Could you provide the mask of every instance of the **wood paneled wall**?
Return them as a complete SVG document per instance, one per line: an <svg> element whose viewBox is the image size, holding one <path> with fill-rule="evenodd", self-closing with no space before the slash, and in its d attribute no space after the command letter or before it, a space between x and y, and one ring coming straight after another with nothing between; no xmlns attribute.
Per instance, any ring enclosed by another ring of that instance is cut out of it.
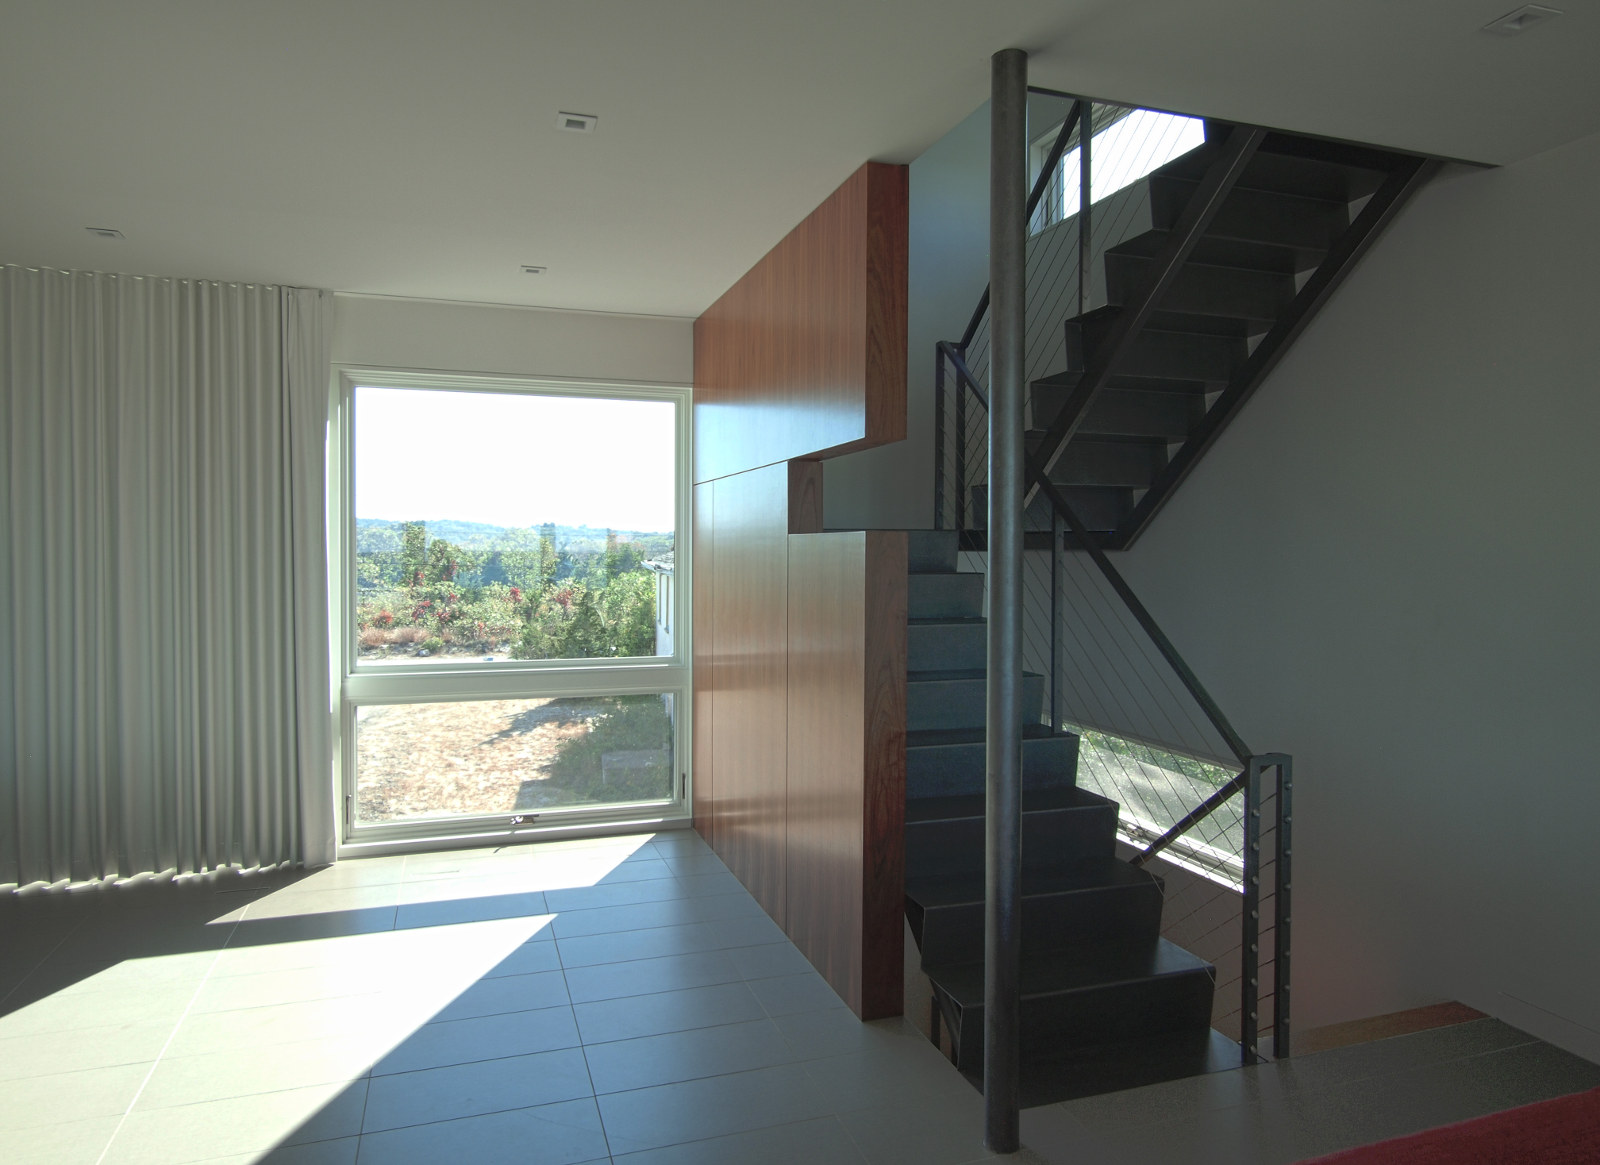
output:
<svg viewBox="0 0 1600 1165"><path fill-rule="evenodd" d="M709 678L699 673L706 658L697 623L696 693L710 692L712 724L708 742L712 783L709 798L696 778L696 818L712 821L709 841L741 882L781 926L787 913L785 817L771 810L786 800L786 769L789 471L782 463L696 486L697 492L711 490L711 531L697 531L697 542L711 544L710 565L696 559L696 579L709 574L712 645Z"/></svg>
<svg viewBox="0 0 1600 1165"><path fill-rule="evenodd" d="M784 460L832 455L904 439L906 433L907 167L870 163L862 167L700 317L695 324L695 481L705 481Z"/></svg>
<svg viewBox="0 0 1600 1165"><path fill-rule="evenodd" d="M789 541L787 859L786 933L864 1020L900 1014L903 977L904 785L905 780L907 539L903 531L853 531L792 536Z"/></svg>
<svg viewBox="0 0 1600 1165"><path fill-rule="evenodd" d="M716 624L714 619L715 591L714 483L709 482L693 486L691 553L693 560L692 622L693 668L692 734L693 816L695 829L713 848L720 849L713 753L717 679Z"/></svg>
<svg viewBox="0 0 1600 1165"><path fill-rule="evenodd" d="M902 1008L906 539L896 532L822 533L822 457L905 437L906 168L871 164L863 167L701 317L696 326L694 552L694 816L700 833L853 1009L865 1019L898 1014Z"/></svg>

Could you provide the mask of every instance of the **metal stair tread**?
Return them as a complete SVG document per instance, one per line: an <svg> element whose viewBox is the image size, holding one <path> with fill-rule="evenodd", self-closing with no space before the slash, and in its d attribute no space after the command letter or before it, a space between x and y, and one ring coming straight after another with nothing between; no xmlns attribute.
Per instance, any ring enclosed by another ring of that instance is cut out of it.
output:
<svg viewBox="0 0 1600 1165"><path fill-rule="evenodd" d="M1022 869L1022 898L1040 897L1089 891L1140 887L1156 883L1154 876L1119 859L1110 857L1097 862ZM980 905L985 901L985 876L981 872L907 875L905 895L926 910L957 906Z"/></svg>
<svg viewBox="0 0 1600 1165"><path fill-rule="evenodd" d="M936 747L982 743L986 740L986 730L981 727L972 728L911 730L907 733L906 748ZM1022 734L1025 739L1047 739L1053 736L1067 737L1073 734L1053 733L1047 724L1024 724Z"/></svg>
<svg viewBox="0 0 1600 1165"><path fill-rule="evenodd" d="M1214 966L1166 940L1158 937L1151 945L1134 950L1123 947L1100 948L1090 945L1070 955L1024 956L1019 967L1019 987L1023 1001L1060 996L1122 983L1133 983L1200 973L1215 975ZM924 973L963 1010L984 1006L984 963L978 962L924 966Z"/></svg>
<svg viewBox="0 0 1600 1165"><path fill-rule="evenodd" d="M986 668L969 668L967 669L953 669L912 671L908 672L908 682L945 682L977 680L986 678ZM1041 680L1045 678L1041 674L1024 671L1023 676L1024 680L1031 678Z"/></svg>
<svg viewBox="0 0 1600 1165"><path fill-rule="evenodd" d="M1235 238L1225 235L1215 235L1208 230L1197 243L1187 262L1198 265L1220 267L1260 273L1291 273L1317 265L1326 254L1328 247L1313 247ZM1126 239L1107 250L1106 254L1148 259L1155 259L1169 242L1174 232L1167 228L1156 227Z"/></svg>
<svg viewBox="0 0 1600 1165"><path fill-rule="evenodd" d="M980 819L985 815L985 794L958 794L932 797L909 797L906 802L905 822L908 826L932 822ZM1064 786L1044 789L1025 789L1022 794L1023 814L1078 809L1097 809L1116 805L1108 799L1077 786Z"/></svg>
<svg viewBox="0 0 1600 1165"><path fill-rule="evenodd" d="M1388 173L1389 166L1375 167L1348 160L1320 157L1304 147L1293 152L1284 149L1281 139L1274 148L1260 149L1250 158L1235 185L1236 189L1301 197L1314 201L1332 202L1352 200L1375 188ZM1155 176L1201 180L1222 148L1221 139L1214 139L1156 169Z"/></svg>
<svg viewBox="0 0 1600 1165"><path fill-rule="evenodd" d="M1203 378L1139 377L1118 373L1102 388L1101 392L1165 392L1191 395L1202 394L1207 391L1207 383ZM1076 387L1083 377L1083 371L1075 369L1054 373L1031 381L1030 386L1035 389L1068 390ZM1119 384L1119 380L1132 382Z"/></svg>

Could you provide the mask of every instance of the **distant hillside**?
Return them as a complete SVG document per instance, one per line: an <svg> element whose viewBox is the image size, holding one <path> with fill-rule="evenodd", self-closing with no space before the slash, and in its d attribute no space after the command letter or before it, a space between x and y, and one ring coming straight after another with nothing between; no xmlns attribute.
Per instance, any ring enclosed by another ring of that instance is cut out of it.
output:
<svg viewBox="0 0 1600 1165"><path fill-rule="evenodd" d="M557 550L570 548L578 552L605 545L606 528L562 526L509 527L454 519L438 519L424 521L428 541L441 538L468 550L491 550L536 548L542 534L552 529ZM356 518L357 554L378 553L401 550L403 521ZM653 545L665 540L670 544L671 531L636 531L614 530L618 539L624 541L640 541Z"/></svg>

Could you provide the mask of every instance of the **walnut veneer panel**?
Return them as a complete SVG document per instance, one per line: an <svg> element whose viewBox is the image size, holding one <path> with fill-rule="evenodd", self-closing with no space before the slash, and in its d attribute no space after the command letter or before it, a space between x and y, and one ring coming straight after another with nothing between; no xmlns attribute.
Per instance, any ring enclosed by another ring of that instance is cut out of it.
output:
<svg viewBox="0 0 1600 1165"><path fill-rule="evenodd" d="M693 812L695 828L708 843L715 848L715 778L713 760L715 689L715 621L713 616L715 572L714 541L714 484L707 483L693 487L692 555L695 566L692 600L693 612Z"/></svg>
<svg viewBox="0 0 1600 1165"><path fill-rule="evenodd" d="M787 934L847 1003L864 1020L900 1014L903 988L903 922L907 545L904 532L852 531L789 537L788 837Z"/></svg>
<svg viewBox="0 0 1600 1165"><path fill-rule="evenodd" d="M904 439L906 433L907 257L907 167L868 163L855 173L695 322L695 482L704 481L791 459L832 455Z"/></svg>
<svg viewBox="0 0 1600 1165"><path fill-rule="evenodd" d="M775 921L785 924L785 866L788 555L788 468L783 463L714 481L711 572L697 559L696 578L710 576L712 699L710 836L706 840Z"/></svg>
<svg viewBox="0 0 1600 1165"><path fill-rule="evenodd" d="M820 532L823 528L823 467L820 461L789 461L788 533L795 534Z"/></svg>

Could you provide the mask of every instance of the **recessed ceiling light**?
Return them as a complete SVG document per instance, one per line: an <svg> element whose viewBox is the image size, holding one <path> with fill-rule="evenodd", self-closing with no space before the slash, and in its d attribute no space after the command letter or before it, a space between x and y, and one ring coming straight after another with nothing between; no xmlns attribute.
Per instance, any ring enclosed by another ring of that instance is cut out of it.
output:
<svg viewBox="0 0 1600 1165"><path fill-rule="evenodd" d="M99 227L85 227L87 231L95 236L107 239L123 239L124 236L121 231L113 228Z"/></svg>
<svg viewBox="0 0 1600 1165"><path fill-rule="evenodd" d="M547 272L547 267L536 265L522 265L521 269L524 274L533 275L541 275Z"/></svg>
<svg viewBox="0 0 1600 1165"><path fill-rule="evenodd" d="M1528 4L1495 20L1483 27L1483 31L1502 36L1510 36L1519 34L1538 24L1543 23L1562 14L1561 10L1535 4Z"/></svg>
<svg viewBox="0 0 1600 1165"><path fill-rule="evenodd" d="M598 119L596 115L567 112L560 112L557 116L557 124L560 129L571 132L582 133L590 133L595 129Z"/></svg>

